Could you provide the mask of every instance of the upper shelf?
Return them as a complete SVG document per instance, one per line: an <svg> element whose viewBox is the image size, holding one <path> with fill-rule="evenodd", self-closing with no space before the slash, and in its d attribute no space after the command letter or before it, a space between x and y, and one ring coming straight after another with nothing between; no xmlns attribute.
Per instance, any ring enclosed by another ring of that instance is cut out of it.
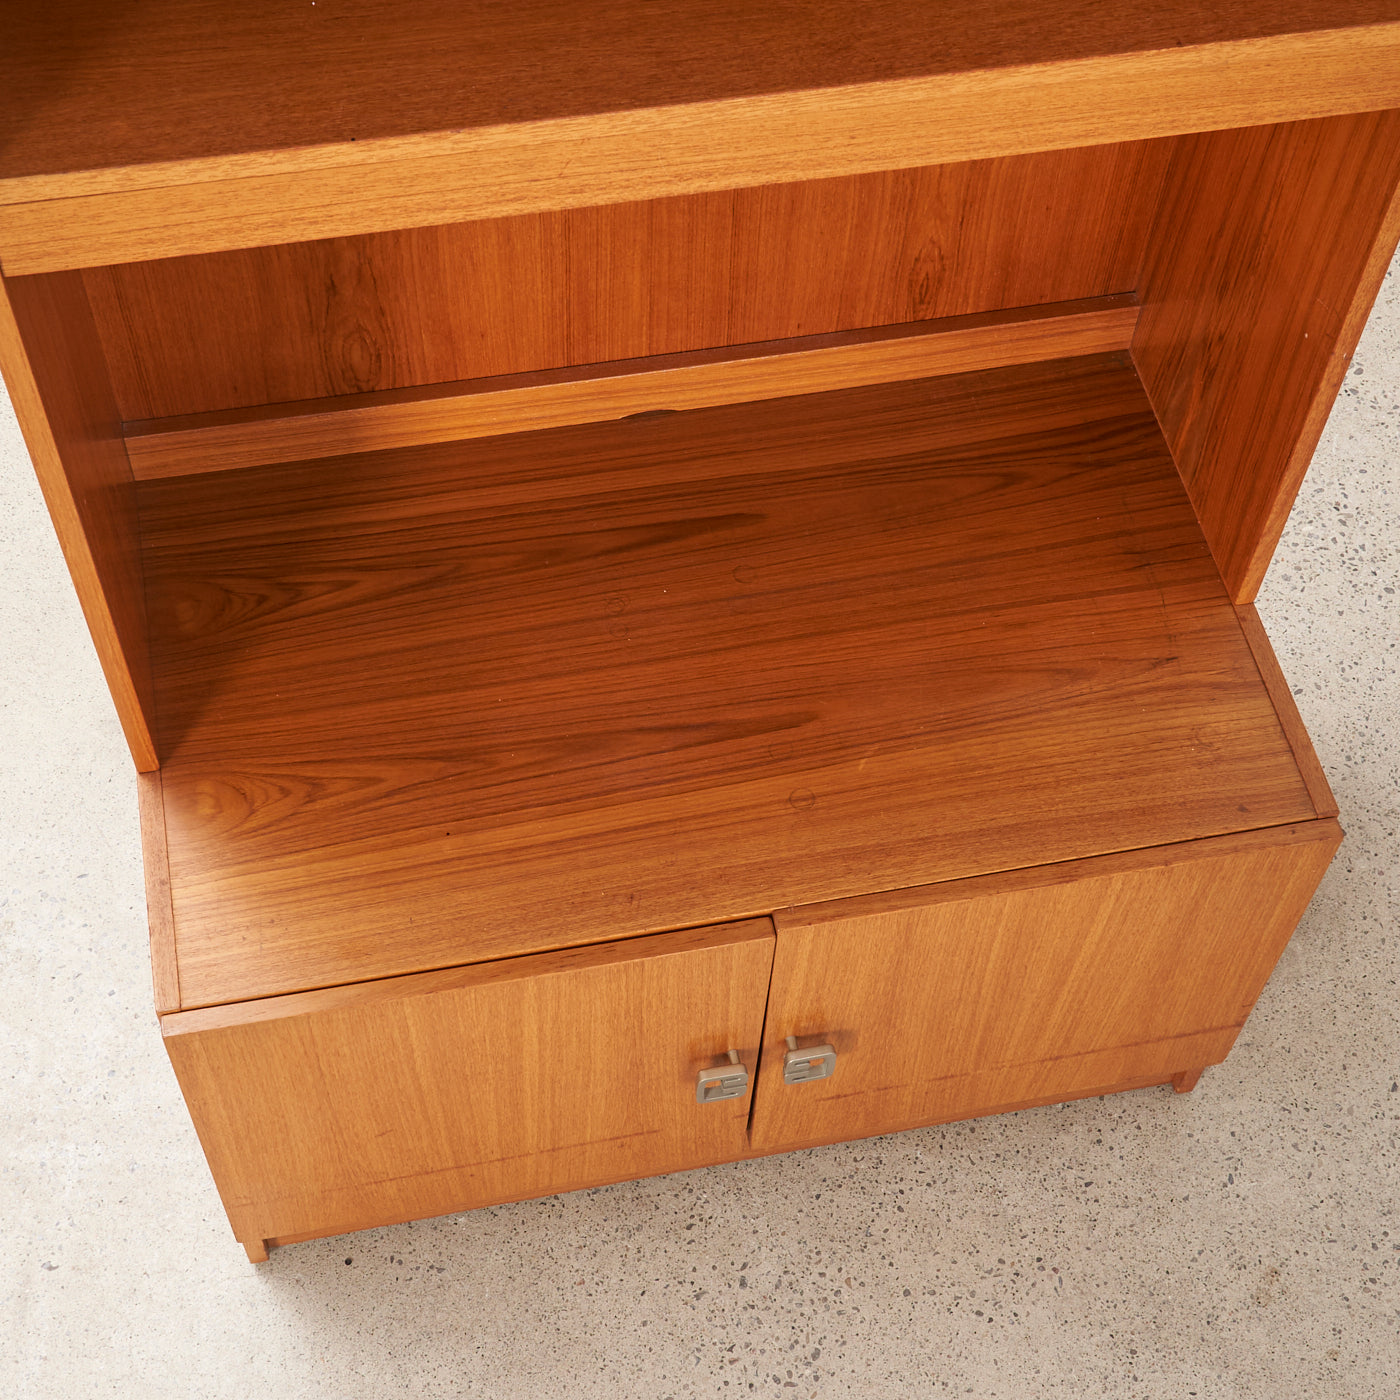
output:
<svg viewBox="0 0 1400 1400"><path fill-rule="evenodd" d="M0 53L0 265L12 275L946 162L1400 106L1400 0L1173 0L1107 8L1096 0L982 0L933 6L898 0L854 6L814 0L759 6L691 0L626 0L603 7L534 0L500 3L252 0L234 8L207 0L142 0L120 7L62 0L11 8Z"/></svg>

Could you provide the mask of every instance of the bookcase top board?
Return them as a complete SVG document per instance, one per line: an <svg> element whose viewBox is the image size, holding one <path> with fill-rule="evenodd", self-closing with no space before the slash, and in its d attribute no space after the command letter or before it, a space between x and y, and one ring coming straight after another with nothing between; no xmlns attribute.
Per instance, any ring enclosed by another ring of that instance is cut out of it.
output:
<svg viewBox="0 0 1400 1400"><path fill-rule="evenodd" d="M936 6L893 0L855 6L823 0L767 5L665 0L586 6L556 1L326 0L295 6L264 0L233 7L208 0L149 0L117 8L80 0L7 5L0 51L0 268L12 275L598 204L1400 106L1400 0L1164 0L1127 7L1082 0L966 0Z"/></svg>

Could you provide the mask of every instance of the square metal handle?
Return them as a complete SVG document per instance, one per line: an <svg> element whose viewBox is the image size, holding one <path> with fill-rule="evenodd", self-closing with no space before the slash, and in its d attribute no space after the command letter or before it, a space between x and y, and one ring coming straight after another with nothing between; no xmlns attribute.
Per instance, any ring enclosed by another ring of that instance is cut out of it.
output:
<svg viewBox="0 0 1400 1400"><path fill-rule="evenodd" d="M832 1045L824 1044L799 1050L794 1036L788 1036L787 1041L789 1048L783 1058L783 1075L785 1084L796 1084L829 1078L834 1072L836 1061L836 1051Z"/></svg>
<svg viewBox="0 0 1400 1400"><path fill-rule="evenodd" d="M747 1068L739 1062L738 1051L730 1050L728 1054L730 1064L701 1070L697 1078L696 1101L701 1104L741 1098L749 1089L749 1073Z"/></svg>

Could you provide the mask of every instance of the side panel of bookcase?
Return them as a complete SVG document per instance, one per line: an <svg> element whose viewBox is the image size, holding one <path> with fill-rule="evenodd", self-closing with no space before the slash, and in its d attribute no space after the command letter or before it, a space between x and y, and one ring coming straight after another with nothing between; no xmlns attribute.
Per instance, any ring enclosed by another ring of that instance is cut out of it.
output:
<svg viewBox="0 0 1400 1400"><path fill-rule="evenodd" d="M157 767L151 681L133 479L106 364L80 274L71 272L0 281L0 366L137 768L147 772Z"/></svg>
<svg viewBox="0 0 1400 1400"><path fill-rule="evenodd" d="M1234 601L1247 603L1256 595L1400 234L1400 110L1183 136L1174 155L1148 249L1133 356Z"/></svg>

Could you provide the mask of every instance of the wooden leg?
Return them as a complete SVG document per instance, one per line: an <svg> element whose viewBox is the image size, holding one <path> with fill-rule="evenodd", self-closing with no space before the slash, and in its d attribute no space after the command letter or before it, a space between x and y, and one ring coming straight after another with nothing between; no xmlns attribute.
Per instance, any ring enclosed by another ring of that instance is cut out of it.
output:
<svg viewBox="0 0 1400 1400"><path fill-rule="evenodd" d="M267 1262L269 1255L268 1248L266 1240L255 1240L242 1242L250 1262L256 1263Z"/></svg>
<svg viewBox="0 0 1400 1400"><path fill-rule="evenodd" d="M1203 1067L1192 1070L1184 1071L1172 1077L1171 1083L1177 1093L1187 1093L1195 1088L1203 1072Z"/></svg>

